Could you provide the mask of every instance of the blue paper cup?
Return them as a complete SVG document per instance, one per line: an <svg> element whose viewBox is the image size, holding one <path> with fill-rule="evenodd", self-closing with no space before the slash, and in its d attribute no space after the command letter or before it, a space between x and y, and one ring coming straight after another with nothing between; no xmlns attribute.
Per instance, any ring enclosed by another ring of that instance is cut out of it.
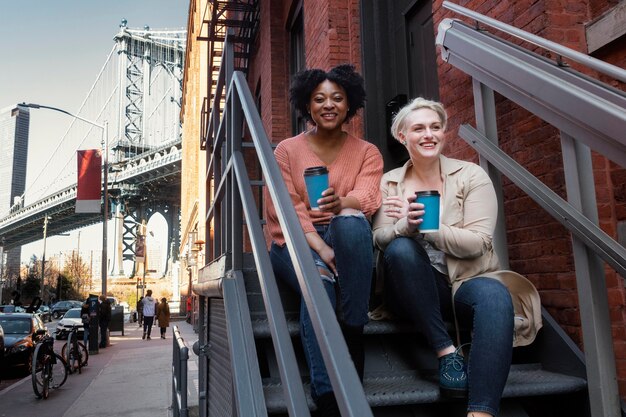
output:
<svg viewBox="0 0 626 417"><path fill-rule="evenodd" d="M440 196L439 191L433 190L431 191L420 191L415 193L416 197L415 202L423 204L425 213L422 217L423 221L420 225L419 232L424 233L435 232L439 230L440 216Z"/></svg>
<svg viewBox="0 0 626 417"><path fill-rule="evenodd" d="M328 179L328 169L324 166L317 166L305 169L304 174L304 178L307 190L310 206L312 210L320 210L317 201L318 199L322 198L322 192L329 188Z"/></svg>

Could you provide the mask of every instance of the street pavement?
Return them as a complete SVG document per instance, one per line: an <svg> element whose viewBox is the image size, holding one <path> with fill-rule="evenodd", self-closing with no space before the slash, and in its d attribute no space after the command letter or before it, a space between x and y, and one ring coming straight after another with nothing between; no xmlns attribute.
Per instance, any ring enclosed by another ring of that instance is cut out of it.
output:
<svg viewBox="0 0 626 417"><path fill-rule="evenodd" d="M49 398L45 400L36 398L33 392L30 375L0 392L0 417L11 417L21 415L44 417L91 417L110 416L141 417L174 416L171 408L172 392L173 328L177 326L189 350L188 375L188 399L191 416L197 415L198 395L198 374L197 357L192 350L192 345L198 339L191 325L182 320L177 320L173 317L164 340L160 338L158 327L152 327L152 340L142 340L142 330L137 323L125 323L124 337L120 332L112 332L110 346L89 357L89 365L82 370L82 374L76 373L68 376L66 383L58 389L51 390ZM59 350L66 341L55 341L55 350Z"/></svg>

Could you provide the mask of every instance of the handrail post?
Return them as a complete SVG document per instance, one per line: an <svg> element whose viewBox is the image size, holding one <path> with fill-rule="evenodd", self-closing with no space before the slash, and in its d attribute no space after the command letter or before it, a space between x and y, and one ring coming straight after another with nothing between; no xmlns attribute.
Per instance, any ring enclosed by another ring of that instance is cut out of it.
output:
<svg viewBox="0 0 626 417"><path fill-rule="evenodd" d="M595 417L620 415L619 392L618 393L608 297L604 269L599 257L579 239L572 234L572 244L581 319L591 413ZM561 143L568 202L594 223L598 225L598 211L597 211L591 153L589 148L565 133L561 131Z"/></svg>
<svg viewBox="0 0 626 417"><path fill-rule="evenodd" d="M178 326L174 326L173 331L173 351L172 374L172 409L175 417L188 417L189 411L187 397L187 383L188 373L187 362L189 358L188 348L185 344L179 330Z"/></svg>
<svg viewBox="0 0 626 417"><path fill-rule="evenodd" d="M473 84L475 115L477 130L482 133L495 144L498 145L498 136L494 91L473 77ZM496 197L498 204L498 212L495 231L494 232L494 249L498 257L502 269L509 269L509 261L504 208L504 200L502 188L501 173L485 158L479 154L479 158L480 166L487 172L493 184L496 193Z"/></svg>
<svg viewBox="0 0 626 417"><path fill-rule="evenodd" d="M232 150L233 132L231 126L233 115L229 110L232 102L234 100L230 92L234 70L234 45L230 40L234 34L234 30L230 27L227 31L226 40L224 46L224 61L221 65L225 65L225 83L226 93L225 106L223 116L226 133L225 146L222 146L223 154L223 160L222 173L224 173L226 167L232 156ZM234 197L231 185L233 181L232 175L228 174L226 178L225 197L222 201L222 214L223 222L222 237L222 252L226 251L226 269L232 269L232 233L228 230L234 223L232 210Z"/></svg>
<svg viewBox="0 0 626 417"><path fill-rule="evenodd" d="M198 356L199 378L198 385L199 399L199 417L207 417L208 402L209 400L208 394L209 390L208 383L208 363L209 359L207 353L204 352ZM199 315L198 338L201 346L208 346L209 315L207 309L207 297L200 295L198 297L198 317Z"/></svg>
<svg viewBox="0 0 626 417"><path fill-rule="evenodd" d="M236 175L236 169L231 169L231 184L232 194L231 206L232 250L232 268L240 271L243 267L243 229L242 218L243 214L241 198ZM231 156L241 153L242 146L243 120L243 115L241 101L235 84L231 82L229 86L230 87L231 125Z"/></svg>

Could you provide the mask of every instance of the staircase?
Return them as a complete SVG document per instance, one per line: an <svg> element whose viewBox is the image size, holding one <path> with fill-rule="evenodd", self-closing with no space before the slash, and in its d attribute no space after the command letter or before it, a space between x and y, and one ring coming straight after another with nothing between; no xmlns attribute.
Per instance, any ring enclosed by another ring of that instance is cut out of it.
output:
<svg viewBox="0 0 626 417"><path fill-rule="evenodd" d="M437 383L437 359L423 337L412 329L408 323L389 321L372 321L365 327L366 359L364 387L367 400L375 416L380 417L465 416L465 402L451 401L441 397ZM585 370L581 352L564 334L549 315L544 312L544 326L533 345L514 349L513 365L505 388L501 412L502 417L522 417L589 416ZM268 416L287 416L287 410L261 289L251 253L245 254L243 274L252 331L254 337ZM310 395L306 364L301 349L298 324L299 298L289 289L278 284L287 318L287 324L295 350L309 409L313 411L315 407ZM211 365L227 372L231 360L226 344L219 349L215 345L211 354ZM215 402L230 403L231 395L217 392L226 389L225 380L213 386L209 384L209 397ZM210 323L214 324L216 319L227 321L221 300L212 300Z"/></svg>

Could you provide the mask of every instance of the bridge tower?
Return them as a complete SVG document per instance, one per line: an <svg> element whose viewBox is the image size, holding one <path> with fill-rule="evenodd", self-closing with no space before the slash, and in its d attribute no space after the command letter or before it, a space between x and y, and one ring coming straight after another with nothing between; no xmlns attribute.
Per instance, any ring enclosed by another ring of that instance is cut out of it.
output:
<svg viewBox="0 0 626 417"><path fill-rule="evenodd" d="M186 30L151 30L149 26L139 29L128 28L126 19L122 19L119 33L113 38L117 42L119 87L117 94L118 100L118 128L111 146L114 164L180 141L181 131L180 115ZM148 196L138 194L135 189L119 189L113 191L112 195L121 209L115 212L116 241L111 272L115 277L124 275L123 260L135 260L136 222L147 222L149 214L153 212L170 213L166 218L168 225L168 240L176 244L168 246L167 260L171 258L178 247L178 218L179 204L178 197L159 193ZM136 263L131 274L139 272Z"/></svg>
<svg viewBox="0 0 626 417"><path fill-rule="evenodd" d="M186 30L151 30L147 25L142 29L131 29L127 27L127 22L124 18L120 25L120 30L114 38L118 45L119 83L118 95L119 105L119 130L116 136L117 141L112 148L120 158L137 155L168 142L178 139L181 133L181 125L179 120L182 92L182 67L184 59ZM151 123L158 119L161 123Z"/></svg>

